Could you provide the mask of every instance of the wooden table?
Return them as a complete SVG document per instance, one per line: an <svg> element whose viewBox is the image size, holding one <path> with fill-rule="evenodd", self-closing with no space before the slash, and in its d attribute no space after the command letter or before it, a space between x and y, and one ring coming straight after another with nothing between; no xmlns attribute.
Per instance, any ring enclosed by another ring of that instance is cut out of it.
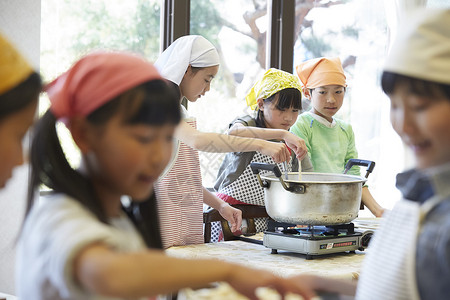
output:
<svg viewBox="0 0 450 300"><path fill-rule="evenodd" d="M287 277L306 273L335 278L354 280L358 279L362 263L365 256L365 251L357 251L354 253L339 253L322 256L318 256L311 260L306 260L306 255L280 250L278 250L278 254L271 254L271 250L262 245L237 240L224 242L174 247L167 249L166 253L171 256L189 259L217 259L228 262L240 264L251 268L268 270L279 276ZM178 300L229 300L244 299L239 296L228 286L224 284L220 284L212 289L203 289L194 291L189 289L185 289L178 294ZM379 227L380 218L359 218L354 220L355 227L362 231L369 230L375 231ZM264 234L260 233L251 238L258 240L262 240ZM294 296L286 298L294 300L300 299Z"/></svg>
<svg viewBox="0 0 450 300"><path fill-rule="evenodd" d="M305 260L306 255L279 250L278 254L271 254L271 250L262 245L255 244L237 240L224 242L174 247L167 249L166 253L171 256L182 258L195 259L199 258L218 259L247 266L252 268L268 270L279 276L290 276L304 273L308 273L338 278L357 279L365 253L361 251L356 251L356 253L340 253L323 256L318 256L311 260Z"/></svg>

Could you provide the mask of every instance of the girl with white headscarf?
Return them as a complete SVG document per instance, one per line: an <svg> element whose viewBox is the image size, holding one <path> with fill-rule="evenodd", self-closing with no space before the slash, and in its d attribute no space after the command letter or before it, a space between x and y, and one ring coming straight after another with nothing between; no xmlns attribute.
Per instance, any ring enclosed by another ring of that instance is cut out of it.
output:
<svg viewBox="0 0 450 300"><path fill-rule="evenodd" d="M177 128L175 135L179 142L172 161L156 186L163 243L165 248L180 245L203 243L203 203L217 209L224 218L232 224L231 229L234 233L240 228L242 219L240 210L235 209L217 197L202 186L199 157L196 150L211 152L238 152L257 151L270 156L277 162L283 162L290 158L289 152L284 144L266 141L261 139L234 137L223 134L199 132L196 128L195 119L188 116L186 110L182 107L184 114L184 120ZM194 102L210 90L210 83L217 73L220 61L216 48L207 40L201 36L192 35L179 38L160 55L155 65L164 77L179 86L181 95L180 99L185 98L189 101ZM305 151L299 143L292 148L296 154Z"/></svg>

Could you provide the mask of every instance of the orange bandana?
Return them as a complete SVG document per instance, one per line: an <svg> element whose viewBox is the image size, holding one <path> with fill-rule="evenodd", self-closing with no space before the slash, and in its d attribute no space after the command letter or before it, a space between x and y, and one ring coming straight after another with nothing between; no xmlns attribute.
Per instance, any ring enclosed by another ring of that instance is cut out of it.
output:
<svg viewBox="0 0 450 300"><path fill-rule="evenodd" d="M296 66L297 75L298 75L302 83L304 88L312 89L315 88L328 85L338 85L346 87L346 78L339 58L327 58L323 57L306 61Z"/></svg>

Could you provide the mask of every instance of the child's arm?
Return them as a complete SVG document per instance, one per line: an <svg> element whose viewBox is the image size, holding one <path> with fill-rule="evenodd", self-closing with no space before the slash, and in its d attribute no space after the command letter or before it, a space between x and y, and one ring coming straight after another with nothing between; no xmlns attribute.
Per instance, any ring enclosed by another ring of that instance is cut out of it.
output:
<svg viewBox="0 0 450 300"><path fill-rule="evenodd" d="M242 222L242 211L231 206L226 202L219 198L215 195L207 190L207 189L203 187L203 200L205 204L216 209L224 219L231 223L231 231L234 232L241 228Z"/></svg>
<svg viewBox="0 0 450 300"><path fill-rule="evenodd" d="M227 134L236 136L253 138L257 138L267 140L284 140L286 144L289 148L293 150L299 160L302 160L307 153L305 141L301 138L286 130L280 129L266 128L262 128L249 126L245 126L240 123L234 123L232 127L228 130Z"/></svg>
<svg viewBox="0 0 450 300"><path fill-rule="evenodd" d="M198 288L213 282L223 281L227 282L239 292L248 297L255 299L255 289L259 286L270 286L282 294L289 292L297 293L308 299L314 296L312 289L303 283L300 276L289 279L282 279L266 271L260 270L255 271L242 266L226 263L219 260L194 260L180 259L167 256L161 251L153 250L138 253L128 254L117 253L102 244L95 244L87 247L77 255L74 266L74 274L83 288L97 294L114 297L129 298L136 298L169 293L187 287Z"/></svg>
<svg viewBox="0 0 450 300"><path fill-rule="evenodd" d="M381 217L384 212L384 208L380 206L371 194L367 186L363 186L362 191L361 201L372 213L376 217ZM348 132L349 136L349 141L347 153L345 160L345 163L347 163L349 159L358 158L358 153L356 149L354 133L350 124ZM360 169L355 167L349 170L348 174L360 176Z"/></svg>
<svg viewBox="0 0 450 300"><path fill-rule="evenodd" d="M376 200L374 199L369 190L367 186L366 186L362 188L362 201L364 204L372 213L375 217L382 217L382 216L384 212L384 208L380 206Z"/></svg>
<svg viewBox="0 0 450 300"><path fill-rule="evenodd" d="M209 133L198 131L183 120L177 127L175 134L175 137L196 150L208 152L248 152L257 151L272 157L276 163L279 163L290 159L290 155L286 146L282 143L270 142L262 139L246 138L216 133Z"/></svg>

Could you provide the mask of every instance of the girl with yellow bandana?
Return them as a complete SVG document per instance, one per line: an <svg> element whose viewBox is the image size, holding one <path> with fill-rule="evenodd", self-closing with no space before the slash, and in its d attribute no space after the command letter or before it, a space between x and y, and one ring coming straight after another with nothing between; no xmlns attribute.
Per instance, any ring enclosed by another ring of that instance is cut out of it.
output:
<svg viewBox="0 0 450 300"><path fill-rule="evenodd" d="M40 77L29 65L11 44L0 34L0 142L0 188L3 188L8 180L12 175L12 171L14 167L23 163L22 140L30 126L32 125L38 101L38 96L41 90L41 81Z"/></svg>
<svg viewBox="0 0 450 300"><path fill-rule="evenodd" d="M291 156L287 163L287 172L298 171L299 160L301 160L302 170L307 171L312 171L312 165L308 157L304 141L293 134L289 132L289 128L294 124L301 109L301 88L297 77L289 73L276 69L269 69L254 85L246 97L247 105L256 110L256 116L249 116L239 117L230 124L228 134L233 135L271 140L284 141L291 151ZM215 187L219 197L230 204L247 204L264 206L264 191L250 169L250 162L260 162L274 164L274 160L270 157L257 152L235 152L228 153L219 171ZM256 218L255 223L257 233L267 229L267 218ZM217 224L212 226L212 241L220 240L222 235ZM279 164L280 170L285 170L284 165Z"/></svg>

